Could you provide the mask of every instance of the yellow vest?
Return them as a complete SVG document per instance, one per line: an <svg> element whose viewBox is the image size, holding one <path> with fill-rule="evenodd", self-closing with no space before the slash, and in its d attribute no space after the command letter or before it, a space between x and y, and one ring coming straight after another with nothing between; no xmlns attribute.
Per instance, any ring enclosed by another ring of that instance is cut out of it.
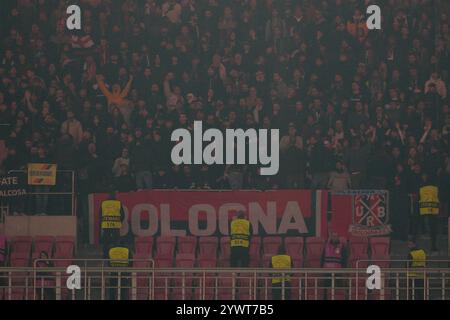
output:
<svg viewBox="0 0 450 320"><path fill-rule="evenodd" d="M413 260L411 266L411 268L425 268L426 266L426 254L424 250L420 249L416 250L414 250L410 252L410 256L411 255ZM423 278L423 272L418 273L414 272L410 272L408 277L415 278Z"/></svg>
<svg viewBox="0 0 450 320"><path fill-rule="evenodd" d="M287 255L276 255L278 256L273 256L271 260L273 269L290 269L291 267L291 257ZM278 274L272 278L272 284L275 284L280 283L284 281L290 281L290 277L288 276L282 277L282 274Z"/></svg>
<svg viewBox="0 0 450 320"><path fill-rule="evenodd" d="M128 267L129 263L129 249L124 247L114 247L109 250L109 254L110 264L111 267Z"/></svg>
<svg viewBox="0 0 450 320"><path fill-rule="evenodd" d="M250 243L249 244L250 230L250 223L248 220L242 219L237 219L231 222L231 247L241 247L248 248Z"/></svg>
<svg viewBox="0 0 450 320"><path fill-rule="evenodd" d="M439 204L438 191L438 187L434 186L425 186L421 188L420 189L420 196L419 201L420 215L438 215L439 213Z"/></svg>
<svg viewBox="0 0 450 320"><path fill-rule="evenodd" d="M120 213L121 206L121 202L117 200L107 200L102 202L101 206L102 210L102 216L101 229L121 229L122 225Z"/></svg>

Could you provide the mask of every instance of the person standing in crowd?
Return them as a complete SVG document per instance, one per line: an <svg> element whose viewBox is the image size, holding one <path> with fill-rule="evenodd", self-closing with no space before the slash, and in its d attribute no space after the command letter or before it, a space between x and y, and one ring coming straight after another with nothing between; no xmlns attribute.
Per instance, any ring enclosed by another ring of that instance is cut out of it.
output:
<svg viewBox="0 0 450 320"><path fill-rule="evenodd" d="M290 300L291 296L291 280L289 274L284 273L280 274L276 273L277 274L272 274L272 300ZM286 252L283 246L279 247L278 254L271 258L271 268L276 269L282 270L286 269L287 270L292 269L293 265L292 259Z"/></svg>
<svg viewBox="0 0 450 320"><path fill-rule="evenodd" d="M350 176L347 171L342 162L337 160L336 164L336 168L335 170L331 172L330 177L328 183L328 188L332 190L332 191L339 192L349 190L351 187L351 183Z"/></svg>
<svg viewBox="0 0 450 320"><path fill-rule="evenodd" d="M125 217L124 211L121 203L116 196L116 192L110 192L108 199L102 202L100 208L100 212L101 220L100 224L101 232L101 236L103 247L103 249L105 260L108 256L109 250L112 245L118 243L120 236L120 231L122 227L122 223Z"/></svg>
<svg viewBox="0 0 450 320"><path fill-rule="evenodd" d="M425 250L418 247L416 241L412 238L408 243L409 252L408 257L408 268L413 269L417 268L417 269L426 267L427 256ZM419 272L409 271L408 275L410 291L409 295L410 299L415 300L423 300L424 298L425 283L424 282L424 272Z"/></svg>
<svg viewBox="0 0 450 320"><path fill-rule="evenodd" d="M249 265L249 251L251 239L251 235L253 234L253 230L250 222L243 211L239 211L235 219L231 221L230 228L231 254L230 259L230 263L231 267L236 268L247 268Z"/></svg>
<svg viewBox="0 0 450 320"><path fill-rule="evenodd" d="M419 191L419 211L422 218L422 226L428 229L428 232L431 238L431 248L432 252L438 252L437 241L439 233L439 228L438 224L439 220L439 209L440 205L439 200L439 189L437 185L429 177L425 172L422 176L422 182Z"/></svg>

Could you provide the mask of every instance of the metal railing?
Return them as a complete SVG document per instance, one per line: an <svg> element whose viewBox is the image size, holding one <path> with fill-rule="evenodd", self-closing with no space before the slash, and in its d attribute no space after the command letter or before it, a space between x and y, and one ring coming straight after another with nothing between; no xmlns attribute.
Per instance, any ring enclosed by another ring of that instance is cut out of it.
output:
<svg viewBox="0 0 450 320"><path fill-rule="evenodd" d="M208 269L198 268L155 268L153 260L131 260L130 264L133 268L110 268L105 260L36 260L33 268L0 268L0 298L7 300L25 299L32 300L46 299L51 300L227 300L269 300L273 299L292 300L450 300L450 261L445 260L435 261L440 266L429 268L381 268L381 290L369 290L366 285L368 276L366 268L344 269L320 269L312 268L283 270L252 268L245 269L215 268ZM80 290L69 290L66 284L69 275L65 272L68 264L80 266ZM274 277L285 279L289 276L290 282L282 282L278 285L273 285L272 281ZM40 267L43 263L54 265L56 267Z"/></svg>
<svg viewBox="0 0 450 320"><path fill-rule="evenodd" d="M75 171L69 170L57 170L57 184L54 186L27 186L27 193L21 201L11 200L9 206L9 211L7 215L9 215L16 211L23 213L26 212L34 214L40 214L39 209L43 209L45 211L51 211L52 206L58 209L53 209L55 215L68 215L75 216L77 211L76 205L77 206L75 186ZM21 174L25 175L28 173L24 170L12 170L7 173L10 174ZM45 208L36 208L38 201L40 206ZM65 209L70 206L69 210ZM20 207L18 211L16 207ZM64 212L60 212L60 211L68 210Z"/></svg>

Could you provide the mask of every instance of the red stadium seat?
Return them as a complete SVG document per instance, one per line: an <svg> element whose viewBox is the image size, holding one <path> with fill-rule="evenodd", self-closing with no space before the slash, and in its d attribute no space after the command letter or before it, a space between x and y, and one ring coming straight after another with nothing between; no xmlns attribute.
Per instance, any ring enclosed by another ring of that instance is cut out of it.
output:
<svg viewBox="0 0 450 320"><path fill-rule="evenodd" d="M22 252L13 252L10 257L10 263L11 267L21 268L30 266L30 258L28 253Z"/></svg>
<svg viewBox="0 0 450 320"><path fill-rule="evenodd" d="M149 259L147 253L144 253L140 255L134 255L133 267L141 269L149 269L149 272L144 273L140 272L136 274L137 290L137 300L148 300L150 296L150 290L151 286L150 281L151 277L147 274L152 270L152 263Z"/></svg>
<svg viewBox="0 0 450 320"><path fill-rule="evenodd" d="M205 289L205 295L204 300L210 300L214 299L215 295L216 280L217 278L216 274L212 273L208 273L204 274L199 273L196 275L199 284L203 284L205 282L203 286ZM196 263L199 268L206 269L213 269L217 267L217 260L207 256L205 257L199 256ZM202 292L197 292L199 299L203 300Z"/></svg>
<svg viewBox="0 0 450 320"><path fill-rule="evenodd" d="M30 255L32 246L32 238L28 236L17 236L12 239L11 248L11 253L25 253L29 255Z"/></svg>
<svg viewBox="0 0 450 320"><path fill-rule="evenodd" d="M320 266L321 259L322 253L324 249L325 244L325 240L321 238L314 237L312 238L307 238L306 243L306 265L311 268L319 268Z"/></svg>
<svg viewBox="0 0 450 320"><path fill-rule="evenodd" d="M291 256L294 268L299 268L303 267L304 256L303 252L304 246L304 239L301 237L287 237L289 238L285 238L285 245L286 253Z"/></svg>
<svg viewBox="0 0 450 320"><path fill-rule="evenodd" d="M176 257L176 267L179 268L193 268L194 266L195 260L195 256L194 254L182 253L178 253Z"/></svg>
<svg viewBox="0 0 450 320"><path fill-rule="evenodd" d="M390 256L390 238L388 237L378 237L376 238L370 238L371 256L371 260L372 260L378 264L376 265L381 265L378 263L384 263L381 261L375 261L378 260L389 260Z"/></svg>
<svg viewBox="0 0 450 320"><path fill-rule="evenodd" d="M298 258L303 258L304 238L302 237L286 237L284 241L285 245L286 253L292 257L293 259Z"/></svg>
<svg viewBox="0 0 450 320"><path fill-rule="evenodd" d="M263 253L265 254L272 255L272 256L277 254L281 244L282 244L282 238L277 236L268 236L270 237L265 237L263 240Z"/></svg>
<svg viewBox="0 0 450 320"><path fill-rule="evenodd" d="M74 257L75 241L75 237L69 236L57 236L55 242L55 252L54 257L58 259L72 258Z"/></svg>
<svg viewBox="0 0 450 320"><path fill-rule="evenodd" d="M156 243L156 255L159 257L166 257L173 258L175 248L176 240L174 237L166 236L162 236L157 238Z"/></svg>
<svg viewBox="0 0 450 320"><path fill-rule="evenodd" d="M191 300L192 298L194 286L194 277L193 273L176 273L174 276L175 280L174 283L173 296L174 300L183 300L183 286L184 288L184 300ZM195 260L195 256L192 254L182 254L178 253L176 257L176 268L194 268Z"/></svg>
<svg viewBox="0 0 450 320"><path fill-rule="evenodd" d="M153 237L137 237L135 240L135 255L140 255L141 257L145 257L149 258L153 256L153 241L154 243Z"/></svg>
<svg viewBox="0 0 450 320"><path fill-rule="evenodd" d="M218 247L218 238L216 237L201 237L199 240L199 254L204 257L206 256L213 257L217 257Z"/></svg>
<svg viewBox="0 0 450 320"><path fill-rule="evenodd" d="M228 273L226 274L219 274L218 277L218 289L217 291L219 300L232 300L233 296L233 282L232 275ZM236 282L235 285L236 287Z"/></svg>
<svg viewBox="0 0 450 320"><path fill-rule="evenodd" d="M221 237L220 240L219 263L220 267L226 268L230 266L230 256L231 252L230 241L230 237Z"/></svg>
<svg viewBox="0 0 450 320"><path fill-rule="evenodd" d="M197 238L192 236L187 236L183 237L178 237L177 240L177 250L178 254L194 254L194 256L196 252Z"/></svg>
<svg viewBox="0 0 450 320"><path fill-rule="evenodd" d="M368 254L368 250L369 244L368 238L362 237L352 237L349 241L349 256L348 261L349 259L348 267L352 268L356 268L357 262L361 260L369 260ZM368 264L368 261L358 263L358 267L362 268L366 268Z"/></svg>
<svg viewBox="0 0 450 320"><path fill-rule="evenodd" d="M250 257L259 257L261 254L261 238L259 237L252 237L250 242L250 246L249 251Z"/></svg>
<svg viewBox="0 0 450 320"><path fill-rule="evenodd" d="M231 250L230 243L230 237L222 237L220 240L220 247L221 257L230 257Z"/></svg>
<svg viewBox="0 0 450 320"><path fill-rule="evenodd" d="M199 268L208 269L212 269L217 267L217 260L208 256L199 256L197 259L197 265Z"/></svg>
<svg viewBox="0 0 450 320"><path fill-rule="evenodd" d="M161 257L155 256L155 271L154 296L154 300L167 300L170 295L170 288L172 283L172 279L169 273L158 272L158 268L173 268L173 257L168 257L167 255Z"/></svg>

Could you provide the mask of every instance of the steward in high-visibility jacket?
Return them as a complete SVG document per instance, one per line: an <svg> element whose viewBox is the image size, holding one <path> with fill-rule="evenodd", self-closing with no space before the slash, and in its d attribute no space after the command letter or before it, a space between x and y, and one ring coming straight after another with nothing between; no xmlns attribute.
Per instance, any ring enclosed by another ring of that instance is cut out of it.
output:
<svg viewBox="0 0 450 320"><path fill-rule="evenodd" d="M422 269L426 267L426 261L427 257L426 252L422 249L416 248L414 248L410 251L409 256L410 260L411 260L410 264L410 268L422 268ZM425 278L423 272L409 272L408 276L411 278L421 279Z"/></svg>
<svg viewBox="0 0 450 320"><path fill-rule="evenodd" d="M237 218L232 221L230 225L230 245L231 249L230 266L234 268L247 268L249 265L249 257L250 239L253 232L252 227L250 221L245 218L245 212L239 212Z"/></svg>
<svg viewBox="0 0 450 320"><path fill-rule="evenodd" d="M114 247L109 250L109 258L110 266L113 267L129 267L130 252L128 248L119 246L118 247Z"/></svg>
<svg viewBox="0 0 450 320"><path fill-rule="evenodd" d="M409 293L412 300L423 300L425 296L424 292L425 288L425 283L424 272L413 271L409 271L408 273L410 293ZM426 263L427 257L426 252L422 249L418 248L414 240L409 240L408 245L410 252L408 257L409 261L409 269L422 269L426 267Z"/></svg>
<svg viewBox="0 0 450 320"><path fill-rule="evenodd" d="M437 186L429 185L425 185L420 188L419 193L419 211L421 216L430 215L439 215L439 190Z"/></svg>
<svg viewBox="0 0 450 320"><path fill-rule="evenodd" d="M129 298L129 289L131 282L130 273L117 270L111 272L109 283L109 300L115 300L120 298L120 300L125 300ZM108 252L109 265L113 268L126 268L130 266L131 254L130 250L123 241L119 241L119 242L110 248Z"/></svg>
<svg viewBox="0 0 450 320"><path fill-rule="evenodd" d="M289 273L272 273L272 298L275 300L290 300L291 294L291 279ZM293 264L292 259L285 251L282 246L278 249L278 254L271 258L271 268L281 270L285 269L287 270L292 269Z"/></svg>
<svg viewBox="0 0 450 320"><path fill-rule="evenodd" d="M101 207L101 226L102 230L113 229L120 230L122 226L121 211L122 206L120 200L110 199L102 202Z"/></svg>
<svg viewBox="0 0 450 320"><path fill-rule="evenodd" d="M290 256L285 254L278 254L280 255L273 256L271 259L271 267L274 269L291 269L292 267L292 260ZM282 282L289 282L290 280L290 276L288 275L283 276L282 274L274 274L272 278L272 284L279 284Z"/></svg>
<svg viewBox="0 0 450 320"><path fill-rule="evenodd" d="M109 198L101 203L100 210L100 221L101 237L103 246L103 250L104 258L108 259L109 250L113 245L118 243L120 239L120 231L122 227L122 222L125 216L121 202L116 199L115 191L109 194Z"/></svg>
<svg viewBox="0 0 450 320"><path fill-rule="evenodd" d="M231 223L231 247L238 247L249 248L250 242L250 223L247 219L240 219L233 220Z"/></svg>

